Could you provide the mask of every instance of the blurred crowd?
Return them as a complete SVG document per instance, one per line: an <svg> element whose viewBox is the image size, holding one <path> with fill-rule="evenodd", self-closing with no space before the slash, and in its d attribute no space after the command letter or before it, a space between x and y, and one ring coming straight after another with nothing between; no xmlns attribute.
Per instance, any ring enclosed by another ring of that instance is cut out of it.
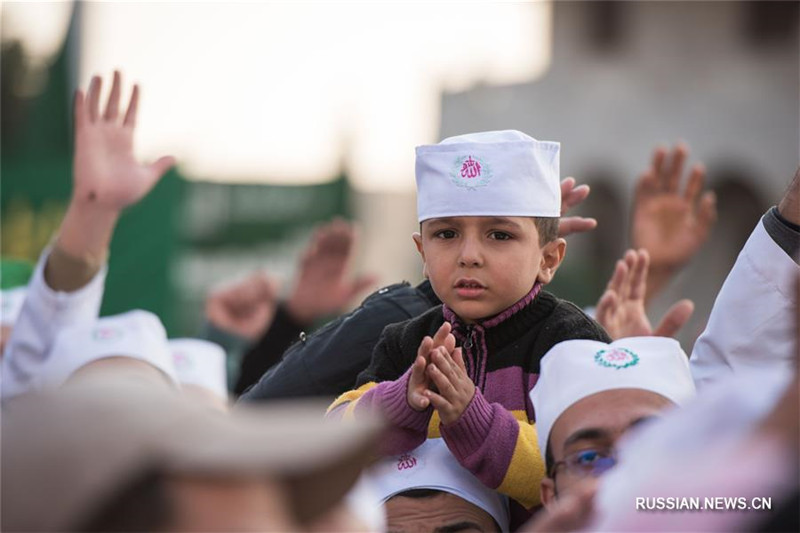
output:
<svg viewBox="0 0 800 533"><path fill-rule="evenodd" d="M338 218L317 228L297 265L295 279L286 291L270 272L259 271L208 289L204 324L196 338L169 339L159 317L142 309L100 318L110 241L121 212L143 199L175 161L171 156L143 165L132 154L140 91L135 85L128 105L121 101L122 75L115 71L107 102L101 102L101 77L74 95L75 148L72 196L61 226L24 283L2 293L2 531L799 531L800 487L800 345L800 170L786 169L787 189L756 225L724 282L703 331L688 354L674 337L695 311L691 299L680 300L652 323L647 306L703 248L718 221L714 193L706 188L703 164L689 164L689 146L657 147L638 180L630 214L631 240L594 308L581 309L545 290L567 255L570 235L592 232L601 221L569 213L590 195L589 186L559 174L559 146L516 131L469 133L416 149L419 232L412 237L424 266L424 281L376 287L376 276L351 271L358 236L354 224Z"/></svg>

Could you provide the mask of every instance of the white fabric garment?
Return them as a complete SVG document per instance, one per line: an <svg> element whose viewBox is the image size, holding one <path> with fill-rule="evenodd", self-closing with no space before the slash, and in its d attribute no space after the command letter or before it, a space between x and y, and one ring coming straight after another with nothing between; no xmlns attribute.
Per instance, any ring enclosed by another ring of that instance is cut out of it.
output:
<svg viewBox="0 0 800 533"><path fill-rule="evenodd" d="M519 131L507 130L468 134L449 138L435 145L420 146L416 148L416 168L418 221L434 218L460 216L508 216L559 217L561 207L559 158L560 144L556 142L539 141Z"/></svg>
<svg viewBox="0 0 800 533"><path fill-rule="evenodd" d="M800 267L772 240L761 220L757 225L739 255L716 299L706 328L695 344L690 363L692 374L699 389L732 373L746 373L766 365L780 369L787 373L793 372L796 329L795 307L797 280L800 275Z"/></svg>
<svg viewBox="0 0 800 533"><path fill-rule="evenodd" d="M775 500L790 487L797 468L792 466L792 453L754 431L758 422L772 411L793 376L773 367L736 376L729 375L707 387L698 397L683 408L669 412L663 418L634 429L618 445L619 464L602 477L595 501L596 520L590 531L727 531L742 530L744 518L768 518L768 513L671 510L636 510L636 498L699 498L700 505L705 505L705 498L740 498L771 497Z"/></svg>
<svg viewBox="0 0 800 533"><path fill-rule="evenodd" d="M0 324L6 326L13 326L17 319L24 303L25 297L27 293L27 288L23 286L7 290L0 291Z"/></svg>
<svg viewBox="0 0 800 533"><path fill-rule="evenodd" d="M69 293L54 290L48 286L44 278L44 268L50 253L50 249L46 249L41 256L28 286L27 295L4 353L2 364L2 384L0 396L4 399L24 393L36 387L36 377L46 359L48 353L58 332L65 327L93 323L98 317L103 296L107 267L103 267L84 287Z"/></svg>

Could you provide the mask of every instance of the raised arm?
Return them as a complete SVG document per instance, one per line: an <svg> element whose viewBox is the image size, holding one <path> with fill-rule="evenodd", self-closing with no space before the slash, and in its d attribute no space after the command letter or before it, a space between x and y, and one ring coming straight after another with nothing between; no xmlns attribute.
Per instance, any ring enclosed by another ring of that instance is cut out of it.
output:
<svg viewBox="0 0 800 533"><path fill-rule="evenodd" d="M138 87L134 86L130 102L122 117L120 110L121 76L116 71L105 110L100 107L101 79L94 77L86 94L80 90L76 92L74 106L75 148L72 197L54 245L43 253L29 285L26 300L4 354L2 394L4 398L22 393L36 386L36 374L46 356L56 333L65 326L92 321L97 318L103 294L106 261L113 232L121 212L145 196L174 162L172 157L164 157L149 165L138 164L133 155L133 137L139 97Z"/></svg>
<svg viewBox="0 0 800 533"><path fill-rule="evenodd" d="M795 343L798 333L795 321L796 285L800 272L797 253L800 248L800 170L799 168L777 208L771 208L758 223L743 248L718 294L705 329L695 344L690 363L693 376L698 387L705 386L731 373L740 373L768 366L781 369L788 373L793 372Z"/></svg>

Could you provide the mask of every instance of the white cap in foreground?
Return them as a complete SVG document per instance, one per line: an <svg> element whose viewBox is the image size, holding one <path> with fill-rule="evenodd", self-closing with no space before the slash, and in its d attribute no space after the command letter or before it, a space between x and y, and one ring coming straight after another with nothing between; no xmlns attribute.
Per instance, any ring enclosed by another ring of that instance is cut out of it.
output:
<svg viewBox="0 0 800 533"><path fill-rule="evenodd" d="M43 366L40 378L43 386L56 387L63 385L73 373L92 362L113 357L124 357L142 361L161 371L168 380L177 385L177 377L163 324L156 315L146 311L134 310L123 314L100 318L94 323L67 327L59 332Z"/></svg>
<svg viewBox="0 0 800 533"><path fill-rule="evenodd" d="M482 509L492 516L503 532L509 529L509 514L507 498L486 486L469 471L460 465L440 437L427 440L417 448L406 454L384 458L371 467L365 475L365 481L382 504L392 497L406 491L418 489L432 489L456 495Z"/></svg>

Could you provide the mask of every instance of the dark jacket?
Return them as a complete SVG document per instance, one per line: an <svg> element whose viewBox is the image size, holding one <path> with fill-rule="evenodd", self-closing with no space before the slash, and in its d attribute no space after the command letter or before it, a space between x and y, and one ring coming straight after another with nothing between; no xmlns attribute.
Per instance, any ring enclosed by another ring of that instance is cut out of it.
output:
<svg viewBox="0 0 800 533"><path fill-rule="evenodd" d="M353 388L357 377L369 365L373 350L384 328L390 324L404 321L417 316L440 303L427 280L415 287L405 282L384 287L366 298L357 309L330 322L306 338L304 335L287 350L282 360L267 371L260 380L240 397L241 401L250 402L292 397L317 396L335 396ZM266 338L258 344L265 348L270 344Z"/></svg>

